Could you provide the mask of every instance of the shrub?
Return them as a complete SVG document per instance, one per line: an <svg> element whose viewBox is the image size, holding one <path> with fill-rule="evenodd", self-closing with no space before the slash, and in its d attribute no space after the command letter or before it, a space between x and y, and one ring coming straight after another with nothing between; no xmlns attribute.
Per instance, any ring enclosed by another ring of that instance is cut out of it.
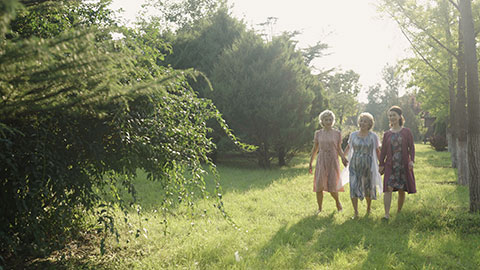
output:
<svg viewBox="0 0 480 270"><path fill-rule="evenodd" d="M439 135L435 135L429 138L430 145L437 151L445 151L448 145L447 139L443 136Z"/></svg>

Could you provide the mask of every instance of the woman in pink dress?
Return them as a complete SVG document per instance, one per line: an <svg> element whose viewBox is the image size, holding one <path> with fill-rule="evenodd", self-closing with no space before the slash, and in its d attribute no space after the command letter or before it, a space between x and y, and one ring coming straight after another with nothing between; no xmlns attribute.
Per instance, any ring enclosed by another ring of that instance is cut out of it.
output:
<svg viewBox="0 0 480 270"><path fill-rule="evenodd" d="M390 216L390 209L392 196L392 192L398 191L398 205L397 212L401 212L405 199L405 191L409 193L416 193L415 177L413 171L415 152L413 137L411 132L408 128L402 127L405 121L402 114L402 110L399 106L394 106L389 109L388 114L390 125L390 129L384 133L382 143L379 161L379 170L380 174L384 174L384 201L385 215L383 219L388 220Z"/></svg>
<svg viewBox="0 0 480 270"><path fill-rule="evenodd" d="M316 156L317 160L315 169L313 190L316 194L318 206L317 215L322 211L323 191L330 192L331 196L335 199L336 205L338 211L342 211L342 206L339 200L338 193L340 191L344 191L343 188L344 183L341 182L338 156L342 158L342 163L346 166L348 162L341 148L341 133L337 130L331 129L335 121L335 116L331 110L324 110L319 116L319 121L322 129L316 131L314 137L314 144L309 165L309 173L312 174L312 164Z"/></svg>

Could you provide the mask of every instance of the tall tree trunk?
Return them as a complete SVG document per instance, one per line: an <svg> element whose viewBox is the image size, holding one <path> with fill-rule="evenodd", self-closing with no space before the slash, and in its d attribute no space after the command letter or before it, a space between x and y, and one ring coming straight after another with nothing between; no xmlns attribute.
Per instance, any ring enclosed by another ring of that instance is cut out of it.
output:
<svg viewBox="0 0 480 270"><path fill-rule="evenodd" d="M281 146L279 146L277 151L278 161L278 165L281 167L286 165L286 154L285 147Z"/></svg>
<svg viewBox="0 0 480 270"><path fill-rule="evenodd" d="M457 168L457 150L456 146L457 134L455 126L455 87L453 65L453 56L449 55L448 65L449 65L448 69L449 87L449 103L450 107L449 114L449 123L447 129L448 149L451 155L451 160L452 168Z"/></svg>
<svg viewBox="0 0 480 270"><path fill-rule="evenodd" d="M468 166L467 143L467 122L459 119L467 119L465 87L465 73L464 44L462 32L462 17L459 18L458 41L457 70L458 71L457 78L456 114L458 121L456 121L457 139L457 166L458 184L468 186Z"/></svg>
<svg viewBox="0 0 480 270"><path fill-rule="evenodd" d="M480 95L477 58L476 53L476 45L471 5L471 0L460 0L460 12L463 24L462 25L464 41L466 69L467 75L467 93L468 131L467 136L469 179L470 201L470 212L480 212L480 101L479 97Z"/></svg>
<svg viewBox="0 0 480 270"><path fill-rule="evenodd" d="M270 163L269 148L267 143L265 142L264 142L260 144L260 146L257 151L258 163L262 168L270 168Z"/></svg>
<svg viewBox="0 0 480 270"><path fill-rule="evenodd" d="M457 168L457 159L456 146L457 134L455 126L455 78L453 65L453 61L454 55L448 53L448 77L449 99L449 122L447 126L448 149L451 155L451 163L453 168ZM446 0L443 1L442 9L444 13L445 25L446 46L453 48L454 44L450 28L450 22L449 5Z"/></svg>

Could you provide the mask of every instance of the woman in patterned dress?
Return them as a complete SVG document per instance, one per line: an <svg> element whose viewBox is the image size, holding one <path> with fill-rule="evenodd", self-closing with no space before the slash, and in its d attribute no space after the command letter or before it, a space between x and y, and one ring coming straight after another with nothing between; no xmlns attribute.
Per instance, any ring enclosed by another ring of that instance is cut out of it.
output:
<svg viewBox="0 0 480 270"><path fill-rule="evenodd" d="M367 204L367 215L371 210L371 200L377 200L377 191L380 192L382 186L381 179L378 169L378 157L380 153L380 148L378 136L374 133L370 131L374 125L374 117L369 113L364 112L359 115L357 122L359 130L351 133L349 137L348 144L344 152L346 155L348 152L348 167L345 168L344 174L348 173L350 185L350 195L354 211L354 218L358 217L358 199L363 200L365 197Z"/></svg>
<svg viewBox="0 0 480 270"><path fill-rule="evenodd" d="M319 121L322 129L316 131L314 137L314 145L312 150L309 168L309 173L312 174L312 163L316 156L317 158L314 177L314 183L313 190L316 194L318 206L317 215L322 211L323 193L325 191L330 192L336 203L337 210L341 212L342 206L338 197L338 192L343 190L343 184L340 180L340 170L338 156L342 157L342 163L346 166L348 162L341 148L341 133L337 130L331 129L335 121L335 116L331 110L324 110L319 116Z"/></svg>
<svg viewBox="0 0 480 270"><path fill-rule="evenodd" d="M390 212L392 192L399 191L397 212L401 212L405 199L405 191L409 193L416 193L415 177L413 171L415 152L413 137L411 132L408 128L402 127L405 121L403 117L401 107L394 106L389 109L388 114L390 125L390 130L386 131L383 136L381 151L379 161L379 170L380 174L384 174L384 202L385 214L384 219L388 220L390 216Z"/></svg>

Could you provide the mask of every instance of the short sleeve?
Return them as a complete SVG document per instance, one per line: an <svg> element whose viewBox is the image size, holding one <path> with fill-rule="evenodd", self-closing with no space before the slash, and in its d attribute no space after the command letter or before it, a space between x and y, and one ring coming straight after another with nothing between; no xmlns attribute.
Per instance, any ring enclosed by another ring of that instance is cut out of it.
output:
<svg viewBox="0 0 480 270"><path fill-rule="evenodd" d="M353 132L351 133L350 134L348 140L348 145L351 145L352 140L353 138L352 139L354 132Z"/></svg>
<svg viewBox="0 0 480 270"><path fill-rule="evenodd" d="M372 132L374 143L374 147L376 150L379 146L380 148L380 144L378 136L374 133Z"/></svg>

